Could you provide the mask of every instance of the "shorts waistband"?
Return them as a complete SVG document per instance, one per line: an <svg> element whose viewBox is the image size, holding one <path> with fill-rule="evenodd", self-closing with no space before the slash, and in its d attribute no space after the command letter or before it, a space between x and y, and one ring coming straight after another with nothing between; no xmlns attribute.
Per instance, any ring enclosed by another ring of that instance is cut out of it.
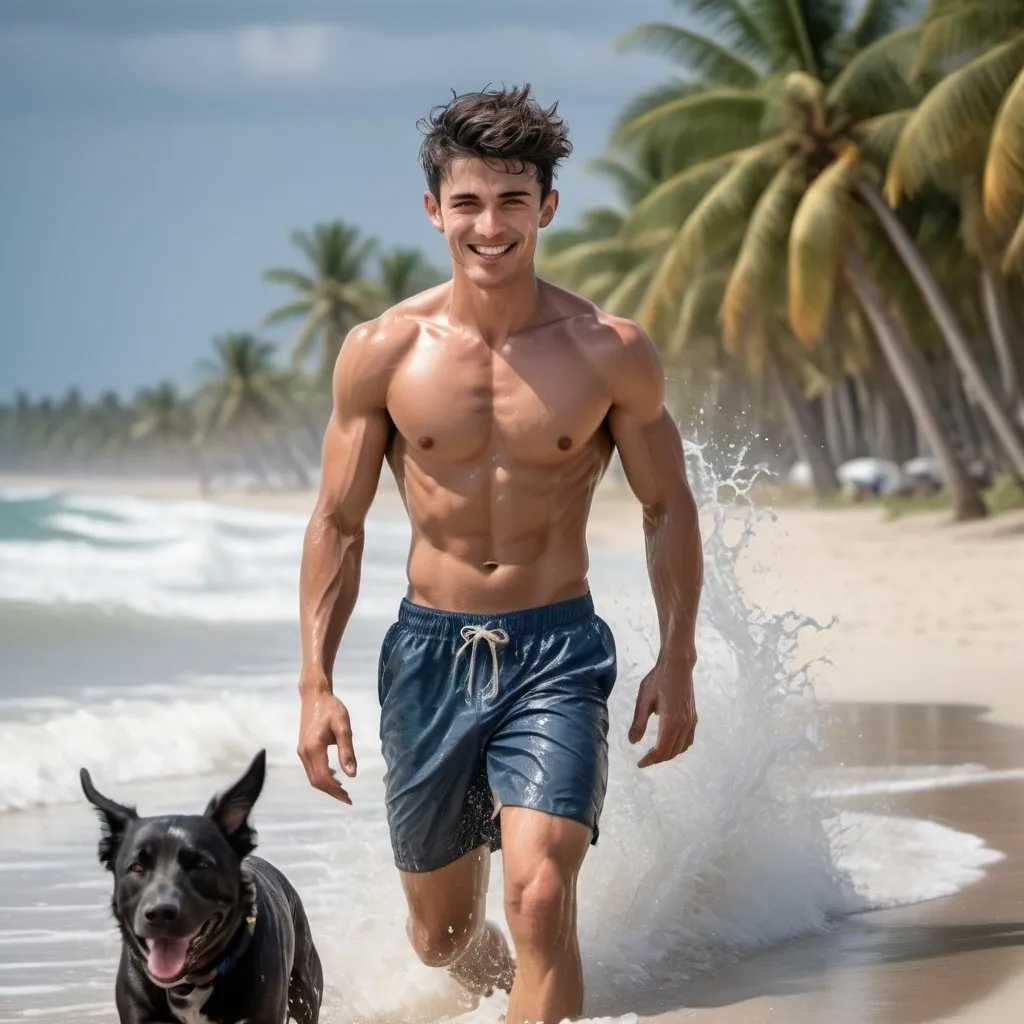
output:
<svg viewBox="0 0 1024 1024"><path fill-rule="evenodd" d="M453 639L460 636L463 628L467 626L506 631L510 637L533 633L541 633L582 622L594 616L595 607L591 593L576 598L536 607L501 613L472 613L429 608L402 598L397 621L400 625L414 632L440 638Z"/></svg>

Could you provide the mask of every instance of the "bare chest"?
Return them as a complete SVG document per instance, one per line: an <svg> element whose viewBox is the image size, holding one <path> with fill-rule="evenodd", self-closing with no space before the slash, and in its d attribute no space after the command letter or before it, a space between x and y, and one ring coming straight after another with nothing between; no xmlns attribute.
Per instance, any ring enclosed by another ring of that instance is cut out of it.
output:
<svg viewBox="0 0 1024 1024"><path fill-rule="evenodd" d="M494 453L522 463L545 464L570 459L591 440L602 424L609 409L608 387L586 359L571 343L536 344L493 352L485 346L467 347L434 345L414 353L396 375L389 393L389 412L405 444L440 461L462 462Z"/></svg>

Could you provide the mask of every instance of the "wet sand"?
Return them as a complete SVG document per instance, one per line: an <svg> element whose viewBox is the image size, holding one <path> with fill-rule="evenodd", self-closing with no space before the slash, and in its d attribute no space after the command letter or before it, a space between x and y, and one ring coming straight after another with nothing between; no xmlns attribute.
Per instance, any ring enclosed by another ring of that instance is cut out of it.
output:
<svg viewBox="0 0 1024 1024"><path fill-rule="evenodd" d="M954 895L903 908L849 916L830 933L784 943L699 980L681 984L674 992L651 993L650 1004L637 1010L649 1019L727 1024L919 1024L936 1021L965 1021L989 1024L1017 1024L1024 1012L1024 784L1021 778L931 789L911 794L844 800L845 808L920 817L982 837L988 845L1005 854L1005 859L986 868L983 879ZM1024 730L992 721L982 706L960 705L832 704L836 719L825 742L849 764L884 766L896 764L982 764L996 772L1024 767Z"/></svg>

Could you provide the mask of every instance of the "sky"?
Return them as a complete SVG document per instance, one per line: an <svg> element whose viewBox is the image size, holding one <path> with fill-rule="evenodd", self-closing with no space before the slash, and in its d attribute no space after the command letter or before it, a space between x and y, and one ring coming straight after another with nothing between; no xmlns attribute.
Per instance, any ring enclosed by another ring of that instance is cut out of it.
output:
<svg viewBox="0 0 1024 1024"><path fill-rule="evenodd" d="M0 20L0 402L22 389L35 398L77 386L90 399L109 387L124 394L166 378L191 388L215 335L250 329L286 348L293 328L260 329L260 316L289 297L287 289L262 282L265 267L302 265L290 233L338 218L389 245L420 245L435 263L448 267L443 240L425 220L416 121L456 92L529 81L543 104L557 99L575 149L556 181L562 198L555 224L568 224L587 206L612 197L608 186L584 165L605 150L611 126L627 99L673 72L655 55L617 50L615 36L637 22L675 20L671 0L516 0L507 4L463 0L3 0Z"/></svg>

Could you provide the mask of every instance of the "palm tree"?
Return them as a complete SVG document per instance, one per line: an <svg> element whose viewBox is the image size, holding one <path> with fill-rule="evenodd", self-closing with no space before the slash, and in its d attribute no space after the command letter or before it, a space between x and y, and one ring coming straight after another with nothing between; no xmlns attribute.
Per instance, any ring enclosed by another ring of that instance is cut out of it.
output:
<svg viewBox="0 0 1024 1024"><path fill-rule="evenodd" d="M872 210L920 283L929 273L896 217L885 205L871 182L871 166L860 151L883 152L916 100L902 73L917 47L918 27L892 29L909 5L897 1L870 0L852 22L845 18L845 5L814 0L763 0L756 21L742 0L717 8L718 35L743 42L731 49L716 38L687 30L672 35L680 48L700 59L705 78L700 88L689 85L679 96L636 108L617 133L624 140L652 131L701 137L718 125L734 147L725 149L716 141L705 156L664 184L634 209L630 227L644 231L653 222L680 224L652 280L639 314L647 322L680 291L689 275L732 245L739 244L739 255L731 271L721 311L726 338L733 337L768 315L777 298L780 253L790 249L790 318L797 335L811 341L824 326L832 302L840 257L848 244L845 219L821 220L806 199L817 178L834 170L834 179ZM943 446L957 518L972 517L985 507L948 442ZM921 366L904 364L896 375L917 418L928 413ZM642 27L647 43L668 33L654 26ZM798 298L817 312L812 326L802 315ZM684 0L691 12L707 6L702 0ZM931 438L943 429L935 419L926 432ZM750 114L756 107L761 112L755 124ZM882 343L888 359L895 349Z"/></svg>
<svg viewBox="0 0 1024 1024"><path fill-rule="evenodd" d="M133 440L155 445L173 458L192 463L199 471L201 483L205 491L207 477L200 453L200 448L194 411L191 404L183 397L173 383L165 381L153 387L140 390L135 397L134 406L135 418L129 429L129 436Z"/></svg>
<svg viewBox="0 0 1024 1024"><path fill-rule="evenodd" d="M274 365L272 345L247 333L232 333L214 339L215 359L201 363L205 376L197 401L201 440L255 440L279 453L303 487L308 486L308 472L294 452L281 426L289 411L289 376Z"/></svg>
<svg viewBox="0 0 1024 1024"><path fill-rule="evenodd" d="M173 383L165 381L152 388L145 388L136 395L135 402L136 419L129 431L134 439L153 439L171 446L191 442L195 426L192 411Z"/></svg>
<svg viewBox="0 0 1024 1024"><path fill-rule="evenodd" d="M893 205L904 196L912 196L931 182L953 187L966 178L983 182L984 211L990 226L1005 247L1002 268L1007 274L1013 269L1024 270L1024 166L1019 158L1024 146L1024 0L928 0L914 73L923 80L950 69L931 89L904 128L890 166L885 190Z"/></svg>
<svg viewBox="0 0 1024 1024"><path fill-rule="evenodd" d="M939 79L904 126L887 172L886 194L892 206L935 185L962 199L965 241L979 263L982 304L999 367L1004 403L1024 426L1024 403L1009 340L1006 286L999 276L1024 269L1024 166L1019 159L1024 147L1024 0L956 0L930 0L914 72L925 81L953 65L953 69Z"/></svg>
<svg viewBox="0 0 1024 1024"><path fill-rule="evenodd" d="M289 285L299 293L298 297L267 314L262 320L263 325L301 318L302 323L293 342L293 364L297 368L309 359L318 337L320 349L318 371L321 376L329 378L345 335L359 323L377 314L380 304L379 292L374 282L366 276L367 263L376 249L375 241L361 239L358 228L337 221L327 224L317 224L311 232L297 231L292 234L292 241L304 254L311 266L307 271L279 268L268 269L263 276L269 282Z"/></svg>

